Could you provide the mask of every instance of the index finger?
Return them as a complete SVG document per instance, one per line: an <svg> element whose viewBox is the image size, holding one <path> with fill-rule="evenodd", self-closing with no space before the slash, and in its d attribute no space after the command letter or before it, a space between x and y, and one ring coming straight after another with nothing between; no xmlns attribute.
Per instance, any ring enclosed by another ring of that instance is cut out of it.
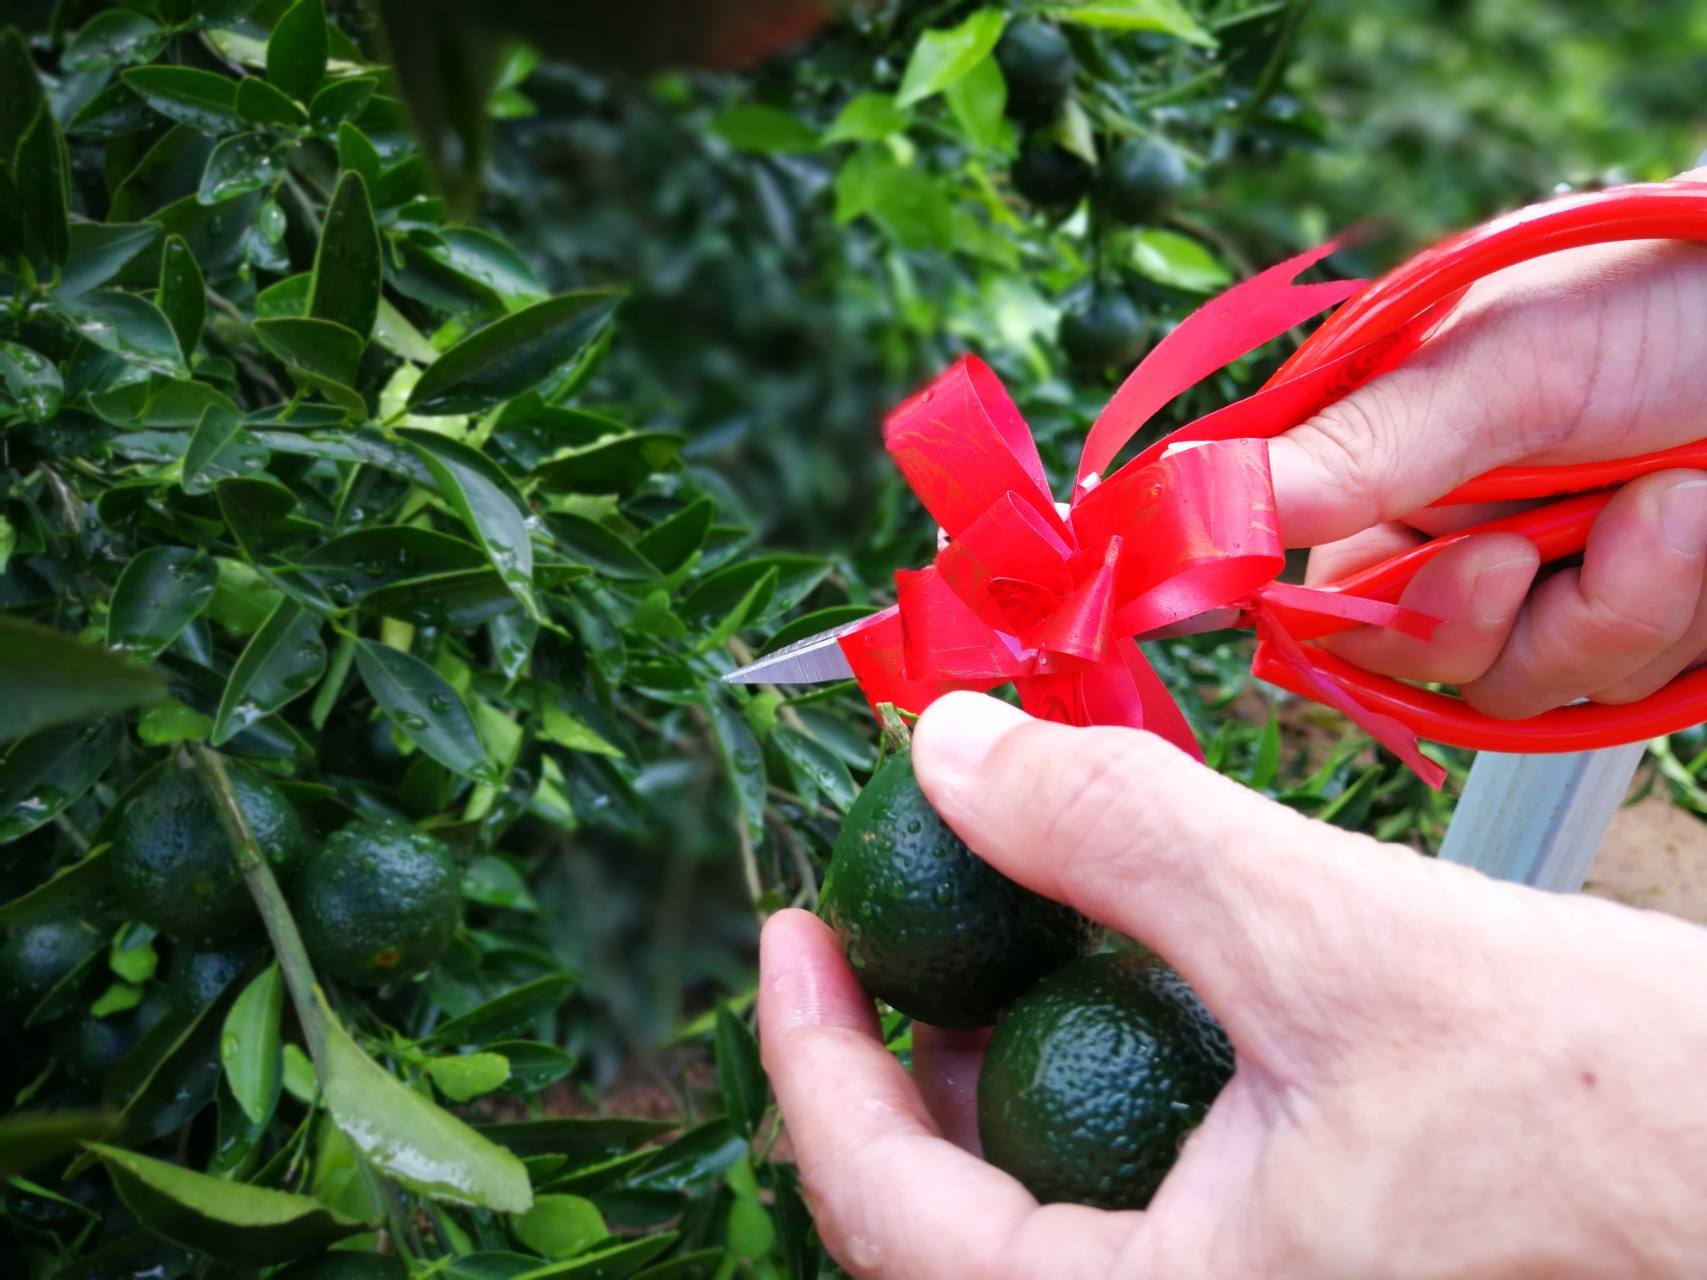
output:
<svg viewBox="0 0 1707 1280"><path fill-rule="evenodd" d="M937 1280L946 1275L982 1280L1048 1275L1065 1280L1105 1276L1141 1220L1137 1213L1108 1213L1073 1205L1040 1206L1015 1180L941 1137L909 1075L880 1041L871 1008L828 927L804 911L782 911L768 921L762 938L759 1019L763 1059L792 1140L806 1190L827 1247L852 1274L870 1280Z"/></svg>

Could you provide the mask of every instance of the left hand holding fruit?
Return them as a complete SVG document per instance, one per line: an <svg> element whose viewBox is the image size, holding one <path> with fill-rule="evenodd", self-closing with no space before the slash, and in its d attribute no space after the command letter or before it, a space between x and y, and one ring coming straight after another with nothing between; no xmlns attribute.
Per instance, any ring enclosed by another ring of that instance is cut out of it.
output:
<svg viewBox="0 0 1707 1280"><path fill-rule="evenodd" d="M780 912L765 929L759 1011L765 1057L826 1242L853 1275L884 1280L1304 1275L1316 1280L1466 1276L1610 1277L1688 1274L1707 1248L1697 1191L1707 1183L1707 1107L1692 1084L1707 1053L1707 1014L1689 977L1707 967L1707 932L1596 900L1543 895L1312 822L1221 778L1145 732L1042 724L987 696L953 693L924 714L913 741L917 777L933 806L1002 874L1144 941L1177 967L1226 1026L1239 1066L1145 1212L1039 1204L1017 1181L978 1158L973 1103L984 1034L916 1031L912 1077L880 1043L874 1014L827 927L803 912Z"/></svg>

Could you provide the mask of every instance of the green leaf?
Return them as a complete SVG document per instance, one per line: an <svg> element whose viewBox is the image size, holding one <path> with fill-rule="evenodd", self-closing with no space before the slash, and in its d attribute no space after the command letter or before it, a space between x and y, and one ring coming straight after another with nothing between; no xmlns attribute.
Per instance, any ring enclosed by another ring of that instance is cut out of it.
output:
<svg viewBox="0 0 1707 1280"><path fill-rule="evenodd" d="M141 132L154 124L156 115L120 81L109 85L80 107L68 122L67 131L76 136L92 139L111 139Z"/></svg>
<svg viewBox="0 0 1707 1280"><path fill-rule="evenodd" d="M780 573L773 567L752 583L746 592L717 625L704 635L694 647L694 652L700 654L722 648L757 613L768 603L774 594Z"/></svg>
<svg viewBox="0 0 1707 1280"><path fill-rule="evenodd" d="M72 297L105 284L136 256L151 247L160 235L161 227L156 223L79 223L70 226L68 256L55 290L57 297Z"/></svg>
<svg viewBox="0 0 1707 1280"><path fill-rule="evenodd" d="M334 1242L364 1229L364 1224L334 1213L309 1197L231 1182L130 1151L90 1142L86 1146L106 1168L123 1203L150 1231L172 1242L223 1261L260 1267L319 1251Z"/></svg>
<svg viewBox="0 0 1707 1280"><path fill-rule="evenodd" d="M235 99L236 110L247 121L253 124L291 129L301 128L309 123L309 113L282 90L263 79L251 76L239 81Z"/></svg>
<svg viewBox="0 0 1707 1280"><path fill-rule="evenodd" d="M60 57L61 68L69 72L85 72L102 70L117 66L153 61L164 46L166 34L157 22L143 14L124 9L111 9L97 14L74 35Z"/></svg>
<svg viewBox="0 0 1707 1280"><path fill-rule="evenodd" d="M44 101L18 144L16 156L16 208L26 257L35 265L38 275L47 277L66 262L69 253L70 169L66 148L55 118Z"/></svg>
<svg viewBox="0 0 1707 1280"><path fill-rule="evenodd" d="M486 755L471 715L454 689L433 668L410 655L365 638L356 647L356 664L366 688L397 726L434 759L456 773L478 781L496 783L502 779Z"/></svg>
<svg viewBox="0 0 1707 1280"><path fill-rule="evenodd" d="M510 1064L511 1079L516 1089L525 1092L534 1092L545 1088L567 1076L574 1068L576 1061L574 1056L553 1045L523 1040L505 1040L490 1044L489 1049L504 1056Z"/></svg>
<svg viewBox="0 0 1707 1280"><path fill-rule="evenodd" d="M239 131L244 122L236 107L236 81L212 72L181 66L146 66L122 72L123 83L159 114L204 133L217 135Z"/></svg>
<svg viewBox="0 0 1707 1280"><path fill-rule="evenodd" d="M0 845L16 839L49 822L84 795L112 763L124 738L122 722L111 717L80 725L64 725L47 729L15 742L0 758Z"/></svg>
<svg viewBox="0 0 1707 1280"><path fill-rule="evenodd" d="M176 699L170 698L145 710L138 720L137 733L140 740L150 745L167 746L182 742L198 742L207 740L213 728L213 719Z"/></svg>
<svg viewBox="0 0 1707 1280"><path fill-rule="evenodd" d="M143 993L141 988L126 982L117 982L110 985L89 1007L89 1014L95 1018L105 1018L134 1008L140 1003Z"/></svg>
<svg viewBox="0 0 1707 1280"><path fill-rule="evenodd" d="M658 578L659 569L623 537L595 521L584 517L566 513L549 516L547 521L556 544L566 557L595 569L605 576L616 580L643 581Z"/></svg>
<svg viewBox="0 0 1707 1280"><path fill-rule="evenodd" d="M416 412L452 413L480 411L514 397L577 363L609 322L622 293L608 289L588 289L554 297L501 318L459 342L425 370L409 397L409 407Z"/></svg>
<svg viewBox="0 0 1707 1280"><path fill-rule="evenodd" d="M765 769L760 748L744 718L727 695L720 690L708 690L704 696L704 702L719 755L750 838L756 842L762 838L764 812L767 798Z"/></svg>
<svg viewBox="0 0 1707 1280"><path fill-rule="evenodd" d="M1152 31L1175 36L1206 48L1216 48L1216 41L1177 0L1102 0L1098 3L1059 6L1047 11L1056 20L1093 27L1120 30Z"/></svg>
<svg viewBox="0 0 1707 1280"><path fill-rule="evenodd" d="M105 290L69 298L54 297L53 306L71 322L79 337L146 371L172 378L188 378L190 374L170 323L154 304L134 294Z"/></svg>
<svg viewBox="0 0 1707 1280"><path fill-rule="evenodd" d="M527 1025L542 1014L554 1011L565 1001L577 983L574 975L565 971L546 974L518 985L469 1011L443 1022L425 1038L428 1042L447 1044L478 1043L492 1036L511 1033Z"/></svg>
<svg viewBox="0 0 1707 1280"><path fill-rule="evenodd" d="M235 134L221 140L210 156L197 193L197 201L203 205L213 205L267 188L275 181L276 173L272 141L259 132Z"/></svg>
<svg viewBox="0 0 1707 1280"><path fill-rule="evenodd" d="M816 130L793 114L778 108L757 104L745 104L729 108L714 118L709 127L712 133L741 150L764 153L806 152L814 149L820 144Z"/></svg>
<svg viewBox="0 0 1707 1280"><path fill-rule="evenodd" d="M784 725L775 729L771 739L792 765L837 806L845 811L857 796L857 790L845 762L821 743Z"/></svg>
<svg viewBox="0 0 1707 1280"><path fill-rule="evenodd" d="M309 108L309 113L314 129L324 133L338 128L340 144L342 139L341 124L361 115L376 90L378 82L375 78L365 76L336 80L322 86L314 95ZM371 181L378 176L362 174Z"/></svg>
<svg viewBox="0 0 1707 1280"><path fill-rule="evenodd" d="M177 337L180 348L186 357L193 355L199 343L206 312L205 284L199 265L187 243L181 236L174 235L167 238L162 254L157 303Z"/></svg>
<svg viewBox="0 0 1707 1280"><path fill-rule="evenodd" d="M637 550L666 574L673 573L684 565L704 544L715 514L715 505L710 498L699 498L644 533L636 544Z"/></svg>
<svg viewBox="0 0 1707 1280"><path fill-rule="evenodd" d="M275 318L254 321L253 328L263 347L310 380L317 389L325 389L328 385L348 388L353 384L364 346L363 336L343 325L325 319L305 318Z"/></svg>
<svg viewBox="0 0 1707 1280"><path fill-rule="evenodd" d="M324 78L328 60L328 33L324 0L299 0L282 14L274 25L266 50L266 79L301 101L308 103Z"/></svg>
<svg viewBox="0 0 1707 1280"><path fill-rule="evenodd" d="M66 1154L84 1143L107 1135L114 1126L114 1117L103 1113L84 1111L56 1111L43 1113L19 1113L0 1119L0 1178L10 1179Z"/></svg>
<svg viewBox="0 0 1707 1280"><path fill-rule="evenodd" d="M536 1197L533 1207L514 1222L512 1228L519 1242L546 1258L567 1258L580 1253L609 1235L603 1217L593 1202L574 1195L551 1194Z"/></svg>
<svg viewBox="0 0 1707 1280"><path fill-rule="evenodd" d="M182 462L182 484L186 493L199 494L209 492L219 481L258 472L265 464L269 454L243 426L241 419L234 411L215 405L206 410L191 437Z"/></svg>
<svg viewBox="0 0 1707 1280"><path fill-rule="evenodd" d="M751 1136L755 1134L765 1112L766 1088L765 1076L760 1063L757 1039L750 1028L724 1005L720 1005L717 1012L714 1047L720 1089L728 1114L741 1131Z"/></svg>
<svg viewBox="0 0 1707 1280"><path fill-rule="evenodd" d="M626 493L674 461L684 442L682 436L642 430L571 450L539 466L533 473L543 489L554 492L597 493Z"/></svg>
<svg viewBox="0 0 1707 1280"><path fill-rule="evenodd" d="M252 638L234 666L223 693L213 727L212 745L219 747L246 728L309 691L324 673L328 654L320 636L320 619L295 602L284 598Z"/></svg>
<svg viewBox="0 0 1707 1280"><path fill-rule="evenodd" d="M490 1051L428 1059L424 1064L426 1072L440 1092L453 1102L466 1102L501 1087L510 1078L510 1063L501 1055Z"/></svg>
<svg viewBox="0 0 1707 1280"><path fill-rule="evenodd" d="M377 184L382 173L383 162L377 149L364 133L352 123L345 121L337 127L337 149L340 168L346 172L357 174L370 186Z"/></svg>
<svg viewBox="0 0 1707 1280"><path fill-rule="evenodd" d="M1192 292L1211 293L1227 285L1232 278L1228 269L1200 242L1182 234L1164 230L1143 230L1132 235L1131 263L1142 276L1164 285Z"/></svg>
<svg viewBox="0 0 1707 1280"><path fill-rule="evenodd" d="M252 1124L264 1125L271 1115L281 1089L283 1063L280 1030L285 989L278 963L274 963L251 981L238 996L225 1016L221 1034L220 1051L225 1077L233 1096Z"/></svg>
<svg viewBox="0 0 1707 1280"><path fill-rule="evenodd" d="M218 579L216 562L204 552L193 548L156 545L146 548L130 561L114 586L107 619L106 637L108 646L148 660L162 652L211 601Z"/></svg>
<svg viewBox="0 0 1707 1280"><path fill-rule="evenodd" d="M623 1280L652 1259L674 1247L678 1239L678 1232L667 1231L604 1248L597 1248L573 1259L525 1271L513 1280Z"/></svg>
<svg viewBox="0 0 1707 1280"><path fill-rule="evenodd" d="M525 876L511 860L497 854L484 854L474 858L464 872L461 883L461 893L467 900L490 906L530 912L536 911L539 905L528 889Z"/></svg>
<svg viewBox="0 0 1707 1280"><path fill-rule="evenodd" d="M70 636L0 614L0 706L7 707L7 715L0 719L0 743L52 726L115 712L165 696L165 679L157 672L137 666L117 655L78 642Z"/></svg>
<svg viewBox="0 0 1707 1280"><path fill-rule="evenodd" d="M678 1119L670 1118L614 1116L553 1117L545 1120L482 1124L479 1133L519 1155L562 1153L575 1160L587 1160L624 1153L639 1144L680 1126Z"/></svg>
<svg viewBox="0 0 1707 1280"><path fill-rule="evenodd" d="M1008 151L1013 150L1013 130L1005 115L1007 88L995 56L986 56L946 91L946 101L960 129L974 145Z"/></svg>
<svg viewBox="0 0 1707 1280"><path fill-rule="evenodd" d="M580 720L570 714L554 701L546 701L541 708L541 723L538 730L541 738L571 750L587 752L618 759L623 758L624 753Z"/></svg>
<svg viewBox="0 0 1707 1280"><path fill-rule="evenodd" d="M849 101L822 137L823 145L852 141L881 141L908 128L911 122L911 114L897 106L892 95L877 93L863 93Z"/></svg>
<svg viewBox="0 0 1707 1280"><path fill-rule="evenodd" d="M515 1214L526 1212L533 1200L525 1165L511 1153L404 1085L366 1056L337 1022L332 1019L322 1060L324 1104L347 1138L375 1168L412 1191L440 1200Z"/></svg>
<svg viewBox="0 0 1707 1280"><path fill-rule="evenodd" d="M338 183L324 221L315 260L309 304L309 316L335 322L358 334L365 341L373 332L381 295L382 267L379 236L364 181L358 173L346 172Z"/></svg>
<svg viewBox="0 0 1707 1280"><path fill-rule="evenodd" d="M63 396L63 382L57 365L34 350L12 342L0 341L0 380L11 402L21 410L28 421L40 423L53 418L59 411Z"/></svg>
<svg viewBox="0 0 1707 1280"><path fill-rule="evenodd" d="M870 216L886 234L906 248L952 248L956 229L954 204L941 182L926 172L899 164L882 149L868 146L855 151L841 166L835 179L836 220L846 223L862 216Z"/></svg>
<svg viewBox="0 0 1707 1280"><path fill-rule="evenodd" d="M1006 25L1006 16L1000 9L986 8L975 11L954 28L927 30L920 35L906 67L896 99L896 105L904 108L947 88L964 76L993 51Z"/></svg>
<svg viewBox="0 0 1707 1280"><path fill-rule="evenodd" d="M535 619L544 617L533 585L533 551L524 502L511 483L484 457L467 446L424 431L410 431L404 438L431 473L439 491L476 539L508 588Z"/></svg>
<svg viewBox="0 0 1707 1280"><path fill-rule="evenodd" d="M388 584L476 568L487 563L480 548L461 539L416 526L381 526L354 531L325 543L305 556L302 574L340 605L349 605L362 595Z"/></svg>
<svg viewBox="0 0 1707 1280"><path fill-rule="evenodd" d="M774 570L779 577L776 591L766 607L773 613L791 609L807 596L829 574L830 564L819 557L795 553L776 553L732 564L701 579L680 604L684 616L702 619L721 615L733 606L758 581Z"/></svg>
<svg viewBox="0 0 1707 1280"><path fill-rule="evenodd" d="M155 933L152 927L132 922L122 927L112 940L109 955L109 966L112 972L129 983L141 985L156 975L158 967L158 955L153 944Z"/></svg>
<svg viewBox="0 0 1707 1280"><path fill-rule="evenodd" d="M825 607L794 618L773 632L757 652L757 656L763 656L796 641L867 617L876 611L876 606L867 604L851 604Z"/></svg>

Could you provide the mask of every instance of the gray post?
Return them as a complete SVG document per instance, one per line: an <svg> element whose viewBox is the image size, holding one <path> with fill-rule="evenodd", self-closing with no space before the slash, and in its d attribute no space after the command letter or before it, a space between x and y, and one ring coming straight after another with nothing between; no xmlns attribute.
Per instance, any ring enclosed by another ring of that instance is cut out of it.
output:
<svg viewBox="0 0 1707 1280"><path fill-rule="evenodd" d="M1576 892L1584 884L1609 824L1622 801L1646 746L1641 743L1595 751L1553 755L1519 755L1482 752L1476 758L1441 851L1442 858L1483 871L1490 876L1555 891Z"/></svg>

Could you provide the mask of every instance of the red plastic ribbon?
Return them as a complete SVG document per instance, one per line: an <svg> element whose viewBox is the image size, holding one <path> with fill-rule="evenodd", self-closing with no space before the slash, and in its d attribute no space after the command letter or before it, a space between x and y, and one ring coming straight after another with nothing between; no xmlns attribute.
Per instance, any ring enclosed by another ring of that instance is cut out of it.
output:
<svg viewBox="0 0 1707 1280"><path fill-rule="evenodd" d="M950 540L930 567L898 575L896 605L843 637L842 647L867 697L917 712L951 689L989 689L1012 681L1028 711L1059 722L1145 727L1197 755L1192 730L1131 637L1212 609L1236 605L1258 633L1257 675L1339 709L1437 787L1445 771L1418 751L1416 735L1495 749L1564 750L1636 740L1707 716L1707 675L1689 676L1632 708L1565 708L1534 719L1533 730L1480 716L1456 700L1362 671L1306 641L1355 625L1376 625L1427 638L1435 622L1395 603L1420 564L1469 530L1424 545L1329 588L1306 588L1276 582L1284 563L1265 443L1408 357L1434 333L1476 279L1511 263L1581 244L1640 238L1707 239L1707 184L1674 181L1564 198L1508 215L1431 248L1380 281L1297 285L1294 277L1334 250L1331 244L1284 262L1225 292L1179 325L1128 377L1090 430L1066 515L1054 504L1036 446L1016 406L986 364L967 355L896 409L884 426L885 446ZM1155 412L1204 377L1321 311L1346 301L1262 389L1159 440L1109 477L1098 479ZM1640 459L1492 472L1446 500L1567 493L1624 480L1682 459L1707 460L1706 442ZM1492 526L1529 535L1548 559L1580 549L1604 491L1507 517Z"/></svg>

